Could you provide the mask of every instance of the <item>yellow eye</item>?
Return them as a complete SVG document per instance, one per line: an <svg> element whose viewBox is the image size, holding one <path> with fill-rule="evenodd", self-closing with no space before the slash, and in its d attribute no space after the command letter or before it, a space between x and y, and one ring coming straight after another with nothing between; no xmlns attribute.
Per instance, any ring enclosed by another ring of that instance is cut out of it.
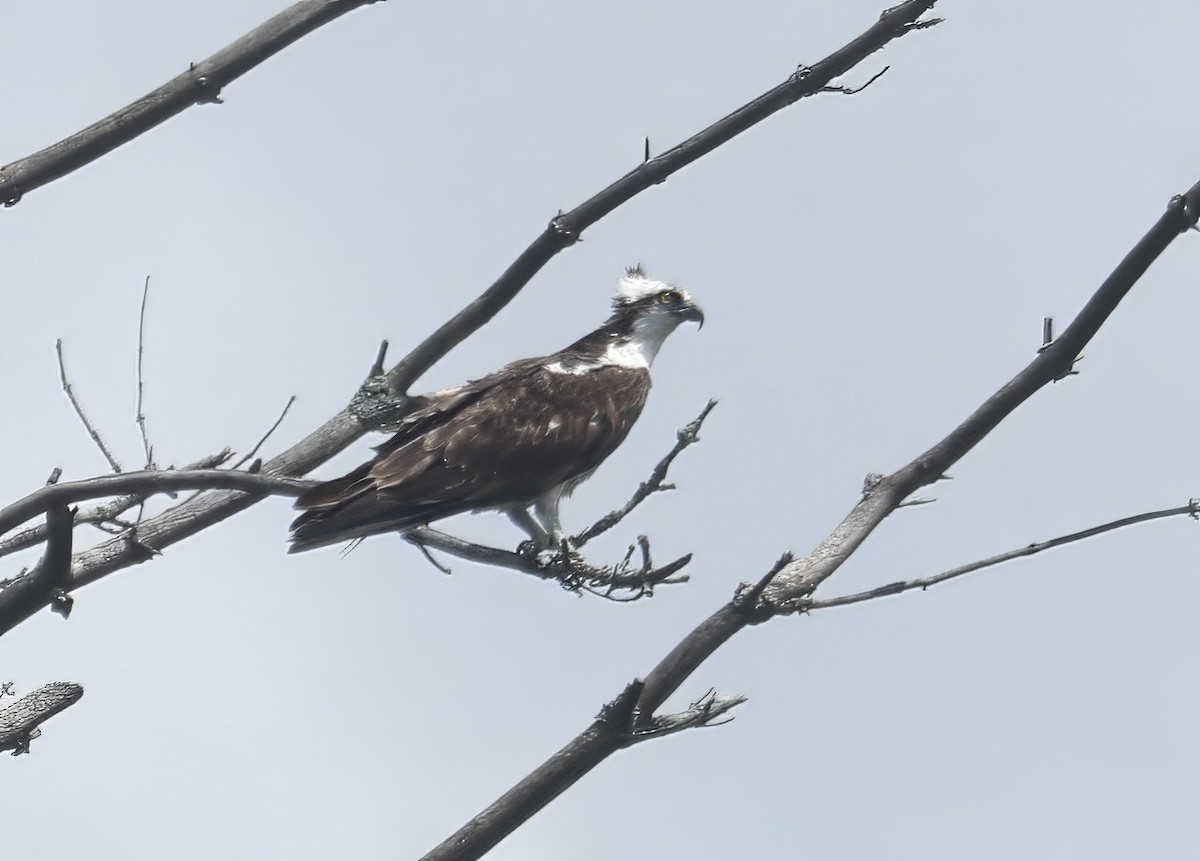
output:
<svg viewBox="0 0 1200 861"><path fill-rule="evenodd" d="M674 290L667 290L660 293L659 298L660 302L667 304L671 304L679 302L681 300L681 296L679 292Z"/></svg>

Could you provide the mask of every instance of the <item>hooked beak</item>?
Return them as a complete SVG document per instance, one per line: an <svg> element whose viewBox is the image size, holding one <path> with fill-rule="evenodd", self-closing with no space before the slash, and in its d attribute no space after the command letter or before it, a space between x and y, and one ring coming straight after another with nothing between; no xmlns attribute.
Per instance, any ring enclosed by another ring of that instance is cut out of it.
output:
<svg viewBox="0 0 1200 861"><path fill-rule="evenodd" d="M682 321L693 321L698 323L698 329L702 328L705 319L703 310L697 305L691 304L678 309L677 313Z"/></svg>

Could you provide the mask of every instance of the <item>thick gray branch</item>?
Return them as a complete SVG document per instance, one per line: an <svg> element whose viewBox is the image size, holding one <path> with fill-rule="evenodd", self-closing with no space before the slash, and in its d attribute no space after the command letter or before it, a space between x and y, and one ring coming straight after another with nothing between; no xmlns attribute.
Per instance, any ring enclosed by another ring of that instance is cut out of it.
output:
<svg viewBox="0 0 1200 861"><path fill-rule="evenodd" d="M83 695L83 686L68 682L51 682L20 698L14 703L0 710L0 751L12 750L14 755L28 752L30 740L40 735L39 725L77 702Z"/></svg>

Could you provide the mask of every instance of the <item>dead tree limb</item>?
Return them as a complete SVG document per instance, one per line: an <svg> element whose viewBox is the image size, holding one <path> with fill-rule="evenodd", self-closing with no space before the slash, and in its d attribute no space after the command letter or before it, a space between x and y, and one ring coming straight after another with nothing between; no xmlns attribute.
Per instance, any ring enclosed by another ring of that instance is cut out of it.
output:
<svg viewBox="0 0 1200 861"><path fill-rule="evenodd" d="M668 177L777 112L803 98L823 92L833 80L908 31L937 0L907 0L882 14L877 23L851 42L812 66L802 66L784 81L702 131L657 156L642 161L634 169L569 212L559 214L486 291L427 338L387 374L393 392L402 393L446 353L498 313L550 259L579 240L583 231L641 192L664 182ZM921 26L930 26L941 19L927 19Z"/></svg>
<svg viewBox="0 0 1200 861"><path fill-rule="evenodd" d="M384 375L372 374L345 408L293 446L263 465L262 475L275 477L300 476L318 467L367 433L397 420L408 408L407 389L445 354L488 321L511 300L552 257L578 240L580 232L631 199L779 110L830 85L831 81L898 37L916 28L919 17L934 5L935 0L907 0L884 13L878 22L850 43L811 67L802 67L785 81L721 120L668 151L645 162L567 214L560 214L487 290L439 328ZM265 498L260 492L220 491L203 494L138 524L138 535L148 546L163 549L233 516ZM111 573L148 560L143 550L118 537L77 554L73 562L71 588L80 588ZM0 591L0 636L36 611L37 607L14 613ZM347 0L341 3L315 4L342 13L363 4L363 0ZM66 169L42 179L40 185L78 165L71 161ZM309 1L292 7L282 15L315 5ZM129 137L109 139L110 149Z"/></svg>
<svg viewBox="0 0 1200 861"><path fill-rule="evenodd" d="M220 102L219 94L225 86L310 32L348 12L378 0L305 0L294 4L203 61L191 64L187 70L162 86L114 113L55 144L0 168L0 203L12 207L26 194L92 162L196 104Z"/></svg>

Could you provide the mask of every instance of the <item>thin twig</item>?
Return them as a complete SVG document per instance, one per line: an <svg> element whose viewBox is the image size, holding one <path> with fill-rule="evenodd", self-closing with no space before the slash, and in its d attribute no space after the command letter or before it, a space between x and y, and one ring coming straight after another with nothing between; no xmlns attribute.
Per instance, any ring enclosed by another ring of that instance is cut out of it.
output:
<svg viewBox="0 0 1200 861"><path fill-rule="evenodd" d="M1041 552L1126 527L1159 519L1186 515L1196 519L1200 516L1200 500L1192 499L1187 505L1135 515L1041 542L1037 542L984 559L946 570L938 574L922 578L895 582L868 590L827 599L812 600L802 609L806 611L849 605L918 589L922 590L976 571L1016 559L1034 555Z"/></svg>
<svg viewBox="0 0 1200 861"><path fill-rule="evenodd" d="M148 436L143 405L144 389L143 366L146 310L151 277L147 275L145 279L139 315L138 338L136 369L136 379L137 389L135 421L139 428L145 456L144 469L154 469L152 448Z"/></svg>
<svg viewBox="0 0 1200 861"><path fill-rule="evenodd" d="M821 92L828 93L837 93L845 95L852 95L860 93L863 91L889 71L890 66L884 66L881 70L872 76L864 83L857 87L853 87L842 85L828 85L822 88Z"/></svg>
<svg viewBox="0 0 1200 861"><path fill-rule="evenodd" d="M712 398L692 422L677 431L677 441L669 453L656 465L648 479L641 483L628 502L619 508L605 515L570 540L576 548L581 547L594 538L615 526L647 498L656 492L674 489L673 485L663 484L669 469L675 458L685 449L699 440L698 433L705 419L717 404L716 400Z"/></svg>
<svg viewBox="0 0 1200 861"><path fill-rule="evenodd" d="M98 431L88 418L81 404L74 394L72 386L68 381L63 354L62 339L57 339L56 344L56 350L62 388L68 397L77 415L90 435L105 457L114 473L122 473L122 468L118 461L104 442Z"/></svg>
<svg viewBox="0 0 1200 861"><path fill-rule="evenodd" d="M296 395L291 395L282 411L276 420L250 451L230 467L231 470L236 470L248 461L255 457L260 449L283 422L290 408L296 400Z"/></svg>

